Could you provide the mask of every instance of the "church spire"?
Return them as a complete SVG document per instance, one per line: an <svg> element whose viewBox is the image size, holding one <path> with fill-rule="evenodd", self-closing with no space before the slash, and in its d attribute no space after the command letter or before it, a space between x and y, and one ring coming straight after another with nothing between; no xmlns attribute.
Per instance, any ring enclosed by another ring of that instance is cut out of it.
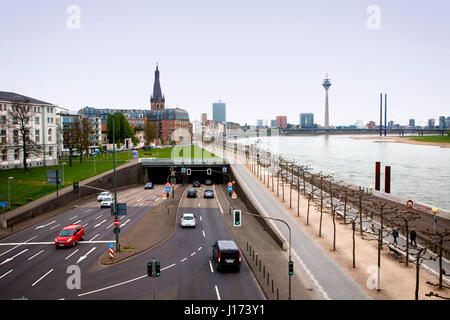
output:
<svg viewBox="0 0 450 320"><path fill-rule="evenodd" d="M165 99L162 93L160 82L160 76L159 72L158 63L156 64L155 77L154 86L153 90L153 94L151 98L151 109L153 110L164 109Z"/></svg>

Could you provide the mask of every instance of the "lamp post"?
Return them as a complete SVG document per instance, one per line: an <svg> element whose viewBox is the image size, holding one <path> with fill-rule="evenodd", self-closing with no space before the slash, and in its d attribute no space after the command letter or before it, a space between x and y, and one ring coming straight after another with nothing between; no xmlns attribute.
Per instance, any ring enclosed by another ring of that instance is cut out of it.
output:
<svg viewBox="0 0 450 320"><path fill-rule="evenodd" d="M9 211L11 207L10 204L10 182L13 178L14 180L14 177L8 177L8 207Z"/></svg>
<svg viewBox="0 0 450 320"><path fill-rule="evenodd" d="M62 165L62 176L63 184L62 182L63 188L65 183L64 174L64 165L67 163L63 162Z"/></svg>
<svg viewBox="0 0 450 320"><path fill-rule="evenodd" d="M433 207L432 209L433 215L433 224L434 234L436 234L436 213L440 212L439 211L437 207Z"/></svg>

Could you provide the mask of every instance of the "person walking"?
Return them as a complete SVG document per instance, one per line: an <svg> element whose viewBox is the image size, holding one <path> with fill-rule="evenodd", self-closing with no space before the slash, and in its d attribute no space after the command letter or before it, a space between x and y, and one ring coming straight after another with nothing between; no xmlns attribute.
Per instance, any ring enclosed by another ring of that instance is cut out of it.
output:
<svg viewBox="0 0 450 320"><path fill-rule="evenodd" d="M411 245L415 245L413 246L417 247L416 238L416 232L414 228L413 227L410 233L410 237Z"/></svg>
<svg viewBox="0 0 450 320"><path fill-rule="evenodd" d="M394 242L393 243L397 244L397 239L399 235L399 232L396 227L393 231L392 235L394 239Z"/></svg>

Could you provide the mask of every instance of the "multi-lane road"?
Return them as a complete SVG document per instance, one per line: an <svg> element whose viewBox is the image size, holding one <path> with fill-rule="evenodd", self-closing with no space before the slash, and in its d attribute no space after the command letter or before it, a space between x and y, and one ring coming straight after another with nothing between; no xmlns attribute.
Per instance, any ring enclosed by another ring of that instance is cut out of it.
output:
<svg viewBox="0 0 450 320"><path fill-rule="evenodd" d="M0 243L0 299L154 299L174 299L182 300L203 299L207 300L228 299L264 299L264 296L244 259L239 273L219 273L215 271L211 262L211 246L217 239L232 239L223 220L218 199L205 199L201 197L206 186L198 188L198 198L187 198L184 191L177 215L176 231L169 239L153 249L132 258L110 266L99 265L99 258L107 249L109 243L114 242L113 223L109 208L101 209L95 198L89 198L76 208L49 219L4 239ZM118 201L127 203L128 212L126 216L121 217L121 234L125 233L162 200L160 196L164 189L164 185L156 185L155 189L144 190L143 186L136 186L118 191ZM53 243L56 235L63 226L76 223L83 225L86 233L85 240L78 243L75 247L64 249L55 249ZM153 257L161 262L161 277L154 279L147 277L146 265ZM194 213L197 219L197 226L193 229L182 229L178 223L182 213ZM77 273L79 267L80 288L74 287L74 277ZM217 186L207 187L214 190Z"/></svg>

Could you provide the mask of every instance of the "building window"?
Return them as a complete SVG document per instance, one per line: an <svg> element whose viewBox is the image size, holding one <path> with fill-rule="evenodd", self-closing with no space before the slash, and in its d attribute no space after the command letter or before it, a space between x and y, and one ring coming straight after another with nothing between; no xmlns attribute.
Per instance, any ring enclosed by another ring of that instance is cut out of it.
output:
<svg viewBox="0 0 450 320"><path fill-rule="evenodd" d="M14 144L18 144L19 138L18 134L18 130L14 130L13 133L13 142Z"/></svg>
<svg viewBox="0 0 450 320"><path fill-rule="evenodd" d="M53 156L53 147L49 147L48 156L51 157Z"/></svg>
<svg viewBox="0 0 450 320"><path fill-rule="evenodd" d="M2 161L7 161L7 150L6 148L2 150L0 150L1 156Z"/></svg>
<svg viewBox="0 0 450 320"><path fill-rule="evenodd" d="M17 148L15 149L14 150L14 160L19 160L19 149Z"/></svg>
<svg viewBox="0 0 450 320"><path fill-rule="evenodd" d="M0 143L2 143L6 144L7 140L6 139L6 130L0 130Z"/></svg>
<svg viewBox="0 0 450 320"><path fill-rule="evenodd" d="M35 142L39 143L40 141L40 132L39 130L35 130Z"/></svg>
<svg viewBox="0 0 450 320"><path fill-rule="evenodd" d="M39 125L39 117L35 117L35 124L38 125Z"/></svg>
<svg viewBox="0 0 450 320"><path fill-rule="evenodd" d="M53 132L52 128L49 128L48 131L48 141L51 142L52 140L52 136Z"/></svg>

